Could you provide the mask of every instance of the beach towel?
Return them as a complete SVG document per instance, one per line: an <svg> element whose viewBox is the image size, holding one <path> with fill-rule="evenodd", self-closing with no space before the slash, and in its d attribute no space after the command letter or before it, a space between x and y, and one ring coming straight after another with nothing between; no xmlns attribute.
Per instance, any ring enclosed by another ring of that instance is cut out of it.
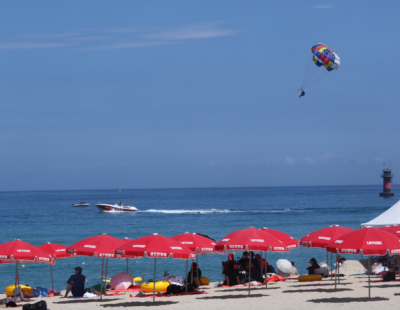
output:
<svg viewBox="0 0 400 310"><path fill-rule="evenodd" d="M140 286L136 285L131 285L131 286L124 290L125 289L119 290L109 290L108 289L107 294L113 293L130 292L135 292L140 291Z"/></svg>
<svg viewBox="0 0 400 310"><path fill-rule="evenodd" d="M265 285L267 281L269 283L273 282L277 282L281 281L284 282L285 280L286 279L278 275L275 275L268 278L269 279L264 279L264 280L263 284Z"/></svg>
<svg viewBox="0 0 400 310"><path fill-rule="evenodd" d="M156 298L165 297L170 297L186 295L185 291L184 293L173 294L171 295L166 295L166 293L160 294L156 294L155 296ZM135 295L130 295L130 297L135 297L139 298L148 297L153 297L153 294L140 294L142 295L133 296ZM191 295L206 294L211 294L207 292L188 292L187 295Z"/></svg>

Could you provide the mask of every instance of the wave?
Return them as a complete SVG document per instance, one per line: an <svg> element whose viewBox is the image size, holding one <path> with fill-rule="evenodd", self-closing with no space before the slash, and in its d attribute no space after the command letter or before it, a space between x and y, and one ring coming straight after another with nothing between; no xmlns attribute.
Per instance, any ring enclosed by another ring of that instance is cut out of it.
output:
<svg viewBox="0 0 400 310"><path fill-rule="evenodd" d="M213 214L234 213L279 213L284 212L295 211L290 209L272 210L241 210L219 209L208 209L190 210L180 209L172 210L152 209L148 209L150 210L139 211L137 212L148 213L153 213L174 214Z"/></svg>

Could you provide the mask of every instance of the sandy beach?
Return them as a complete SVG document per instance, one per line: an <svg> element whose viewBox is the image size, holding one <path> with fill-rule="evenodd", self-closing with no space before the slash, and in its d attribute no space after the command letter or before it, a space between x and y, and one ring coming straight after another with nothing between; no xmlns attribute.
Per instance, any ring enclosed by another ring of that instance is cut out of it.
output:
<svg viewBox="0 0 400 310"><path fill-rule="evenodd" d="M308 282L288 281L268 284L268 288L262 287L253 287L249 297L247 288L225 288L217 287L217 283L210 283L210 285L201 287L201 290L209 294L168 297L157 298L154 305L151 297L142 298L130 297L131 293L123 293L119 296L105 296L101 302L99 298L91 298L87 299L70 297L66 298L57 297L45 298L49 309L53 310L62 309L123 309L129 307L151 307L169 306L174 309L194 309L205 308L209 310L220 309L235 309L254 308L267 305L276 309L297 309L305 307L309 309L320 309L321 305L325 309L354 309L354 307L368 309L393 309L398 308L400 297L400 283L394 282L371 282L371 300L368 299L368 276L352 276L343 278L335 291L334 280L326 279L319 282ZM371 277L372 281L379 279L381 277ZM2 293L1 298L6 297Z"/></svg>

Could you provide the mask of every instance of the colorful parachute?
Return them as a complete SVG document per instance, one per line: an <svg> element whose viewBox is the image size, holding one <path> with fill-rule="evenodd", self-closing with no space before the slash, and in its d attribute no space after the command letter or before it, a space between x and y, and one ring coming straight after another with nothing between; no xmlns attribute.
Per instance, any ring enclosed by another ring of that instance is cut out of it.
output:
<svg viewBox="0 0 400 310"><path fill-rule="evenodd" d="M340 64L340 59L338 55L327 46L322 43L318 43L313 46L311 50L314 55L313 58L313 62L319 67L323 65L328 71L336 70L339 68Z"/></svg>

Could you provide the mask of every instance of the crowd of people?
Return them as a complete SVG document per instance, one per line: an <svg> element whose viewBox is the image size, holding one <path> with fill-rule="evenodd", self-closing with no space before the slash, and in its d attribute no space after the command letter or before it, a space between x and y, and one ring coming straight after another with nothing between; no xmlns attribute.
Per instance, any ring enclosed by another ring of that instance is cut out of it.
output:
<svg viewBox="0 0 400 310"><path fill-rule="evenodd" d="M250 252L244 251L240 259L235 260L233 253L229 254L227 262L223 262L223 273L225 277L223 284L229 286L248 283L250 281L254 281L264 283L264 276L270 274L277 274L277 273L274 267L270 264L259 254L255 254L251 250ZM278 275L285 276L285 277L298 275L297 269L294 266L294 262L291 262L292 266L292 271L288 274L284 274L278 269Z"/></svg>
<svg viewBox="0 0 400 310"><path fill-rule="evenodd" d="M232 286L248 283L250 281L255 281L260 283L264 283L264 277L269 274L278 274L279 276L286 277L297 276L298 272L292 261L291 263L292 267L290 273L285 273L278 269L278 273L272 265L271 265L259 254L255 254L251 250L250 252L244 251L241 257L235 261L234 254L230 253L226 262L222 262L224 279L223 285ZM75 274L70 277L67 282L67 287L65 297L71 292L74 297L84 296L85 290L85 284L87 281L84 275L82 275L82 267L75 267ZM184 281L184 285L189 285L192 287L197 288L201 283L199 282L202 277L202 272L196 263L192 263L191 268ZM316 270L320 268L320 266L315 258L311 258L309 262L310 267L306 268L309 275L316 274ZM344 259L339 262L343 263Z"/></svg>

